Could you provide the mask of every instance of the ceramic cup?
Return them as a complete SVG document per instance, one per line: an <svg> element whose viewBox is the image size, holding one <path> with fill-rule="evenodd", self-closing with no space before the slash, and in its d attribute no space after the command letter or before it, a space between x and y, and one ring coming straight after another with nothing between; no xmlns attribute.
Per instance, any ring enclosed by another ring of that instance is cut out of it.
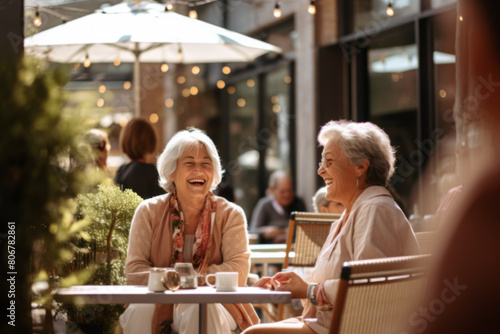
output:
<svg viewBox="0 0 500 334"><path fill-rule="evenodd" d="M162 279L166 272L167 271L163 268L152 268L150 271L149 275L148 284L148 290L151 291L158 292L167 290L163 284Z"/></svg>
<svg viewBox="0 0 500 334"><path fill-rule="evenodd" d="M221 292L232 292L237 291L238 283L238 272L218 272L214 274L210 274L206 276L206 281L207 285L211 286L216 288L216 291ZM208 277L215 277L215 285L208 283Z"/></svg>

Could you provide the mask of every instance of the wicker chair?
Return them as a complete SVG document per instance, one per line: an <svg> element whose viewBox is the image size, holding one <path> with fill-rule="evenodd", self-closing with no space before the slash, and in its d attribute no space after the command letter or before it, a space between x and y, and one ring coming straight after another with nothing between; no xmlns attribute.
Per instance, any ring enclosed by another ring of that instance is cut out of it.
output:
<svg viewBox="0 0 500 334"><path fill-rule="evenodd" d="M283 265L283 270L289 266L300 267L313 267L320 251L329 233L332 223L340 218L340 214L301 212L292 212L290 218L287 237L286 249L286 253ZM294 251L294 257L289 257L292 250L292 244Z"/></svg>
<svg viewBox="0 0 500 334"><path fill-rule="evenodd" d="M418 232L414 234L416 235L415 236L419 246L420 252L422 254L432 254L434 250L436 238L436 232Z"/></svg>
<svg viewBox="0 0 500 334"><path fill-rule="evenodd" d="M329 334L347 333L351 334L362 333L380 334L405 332L410 316L417 309L427 281L427 269L430 259L430 255L418 255L420 256L397 257L378 259L346 262L343 267L333 311L333 315Z"/></svg>
<svg viewBox="0 0 500 334"><path fill-rule="evenodd" d="M314 267L318 256L328 235L332 224L340 218L340 214L301 212L292 212L290 216L287 238L285 257L282 269L286 269L290 266L297 267ZM278 304L278 319L283 321L284 315L284 309L287 304ZM293 247L294 257L290 256Z"/></svg>

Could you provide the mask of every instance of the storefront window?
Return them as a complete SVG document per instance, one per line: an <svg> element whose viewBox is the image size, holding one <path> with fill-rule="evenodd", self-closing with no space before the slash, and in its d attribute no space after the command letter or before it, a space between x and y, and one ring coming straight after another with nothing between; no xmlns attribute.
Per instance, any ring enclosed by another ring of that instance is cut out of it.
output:
<svg viewBox="0 0 500 334"><path fill-rule="evenodd" d="M432 139L436 142L435 161L432 181L433 193L436 194L435 202L437 205L449 189L456 185L456 159L455 155L456 147L456 130L454 116L454 110L456 86L455 59L455 28L456 18L455 13L444 13L434 18L432 22L433 24L434 36L433 40L434 48L433 59L434 65L435 87L434 91L436 136ZM435 210L437 206L435 207L430 209Z"/></svg>
<svg viewBox="0 0 500 334"><path fill-rule="evenodd" d="M288 67L286 66L268 73L265 78L265 84L266 90L264 98L264 128L260 130L267 146L265 167L267 176L277 169L289 170L290 166L290 142L289 138L291 119L289 104L289 88L291 79L289 75Z"/></svg>
<svg viewBox="0 0 500 334"><path fill-rule="evenodd" d="M418 62L417 47L415 43L412 26L398 31L398 38L384 38L388 36L380 36L373 40L372 47L368 51L369 91L369 120L378 125L387 132L391 139L391 144L397 148L396 160L397 171L391 180L391 184L398 194L405 200L409 202L413 186L418 178L418 168L422 163L421 158L414 153L419 149L414 138L417 138L417 78Z"/></svg>
<svg viewBox="0 0 500 334"><path fill-rule="evenodd" d="M431 0L431 6L434 8L442 7L443 6L452 4L457 2L457 0Z"/></svg>
<svg viewBox="0 0 500 334"><path fill-rule="evenodd" d="M383 28L383 26L395 19L411 16L419 13L420 5L420 0L356 0L352 1L344 1L352 6L351 9L353 20L352 32L356 32L365 30L378 29ZM392 16L388 15L387 9L389 4L391 5L393 12Z"/></svg>
<svg viewBox="0 0 500 334"><path fill-rule="evenodd" d="M249 216L251 212L254 204L258 198L258 165L259 159L258 144L256 136L258 129L258 81L256 77L245 79L227 87L229 110L229 128L230 142L225 144L230 146L230 159L227 165L226 170L231 180L237 202ZM249 85L249 81L254 83Z"/></svg>

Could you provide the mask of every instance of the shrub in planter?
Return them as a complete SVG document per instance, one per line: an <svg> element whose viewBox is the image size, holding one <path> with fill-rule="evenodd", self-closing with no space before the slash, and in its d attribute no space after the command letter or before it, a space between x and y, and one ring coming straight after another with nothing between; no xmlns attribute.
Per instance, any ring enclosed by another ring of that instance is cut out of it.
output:
<svg viewBox="0 0 500 334"><path fill-rule="evenodd" d="M83 248L87 247L90 251L95 252L94 261L90 266L94 273L87 284L94 285L122 285L127 283L124 272L130 226L134 213L142 198L131 190L122 191L116 185L100 185L96 193L81 194L77 198L81 216L90 222L85 230L88 234L87 240L83 244ZM68 320L80 323L103 324L105 333L112 333L119 315L124 311L123 305L86 305L78 306L65 304L60 308L65 310L68 316Z"/></svg>

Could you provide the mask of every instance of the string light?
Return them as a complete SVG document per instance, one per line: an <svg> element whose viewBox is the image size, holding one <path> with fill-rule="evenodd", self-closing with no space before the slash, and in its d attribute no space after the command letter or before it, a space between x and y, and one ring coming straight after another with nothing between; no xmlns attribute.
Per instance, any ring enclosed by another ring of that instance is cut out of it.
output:
<svg viewBox="0 0 500 334"><path fill-rule="evenodd" d="M315 15L316 13L316 11L315 0L311 0L309 5L308 7L308 11L311 15Z"/></svg>
<svg viewBox="0 0 500 334"><path fill-rule="evenodd" d="M167 3L165 7L165 11L168 12L172 10L173 9L173 5L171 3Z"/></svg>
<svg viewBox="0 0 500 334"><path fill-rule="evenodd" d="M88 68L89 66L90 68L91 62L89 58L88 54L86 54L85 59L83 63L84 67Z"/></svg>
<svg viewBox="0 0 500 334"><path fill-rule="evenodd" d="M231 73L231 68L229 66L225 66L222 68L222 72L227 75Z"/></svg>
<svg viewBox="0 0 500 334"><path fill-rule="evenodd" d="M391 17L395 14L393 13L395 13L393 8L391 2L389 2L386 10L386 14Z"/></svg>
<svg viewBox="0 0 500 334"><path fill-rule="evenodd" d="M191 19L197 19L198 17L197 11L193 8L191 8L189 12L189 14L188 14Z"/></svg>
<svg viewBox="0 0 500 334"><path fill-rule="evenodd" d="M178 54L178 60L181 62L183 59L183 52L181 47L179 45Z"/></svg>
<svg viewBox="0 0 500 334"><path fill-rule="evenodd" d="M114 61L114 65L117 66L119 66L121 63L121 61L119 57L117 57Z"/></svg>
<svg viewBox="0 0 500 334"><path fill-rule="evenodd" d="M191 70L191 72L195 75L199 74L200 72L200 68L197 66L193 66Z"/></svg>
<svg viewBox="0 0 500 334"><path fill-rule="evenodd" d="M281 11L280 7L279 2L276 2L273 13L274 17L277 17L275 18L281 17Z"/></svg>
<svg viewBox="0 0 500 334"><path fill-rule="evenodd" d="M33 25L37 27L38 27L42 24L42 20L40 14L38 10L36 10L35 15L33 22Z"/></svg>
<svg viewBox="0 0 500 334"><path fill-rule="evenodd" d="M169 69L169 68L168 64L164 63L163 63L160 68L163 73L166 73Z"/></svg>
<svg viewBox="0 0 500 334"><path fill-rule="evenodd" d="M222 80L218 80L217 82L217 86L219 89L223 89L225 86L226 85L224 81Z"/></svg>

